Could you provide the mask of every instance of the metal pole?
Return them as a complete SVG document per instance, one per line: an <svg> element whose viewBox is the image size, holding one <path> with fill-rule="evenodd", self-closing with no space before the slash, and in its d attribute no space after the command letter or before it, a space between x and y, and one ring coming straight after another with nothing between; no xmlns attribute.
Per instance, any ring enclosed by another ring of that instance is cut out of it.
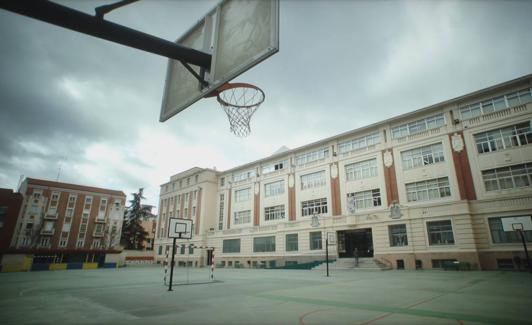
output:
<svg viewBox="0 0 532 325"><path fill-rule="evenodd" d="M175 261L174 260L175 256L176 242L176 238L173 238L172 255L171 262L170 279L169 287L168 291L172 291L173 273Z"/></svg>
<svg viewBox="0 0 532 325"><path fill-rule="evenodd" d="M210 71L211 55L203 52L182 46L167 40L156 37L121 25L110 22L98 17L87 14L53 2L41 0L0 0L0 8L22 15L75 31L148 52L149 52L205 68Z"/></svg>
<svg viewBox="0 0 532 325"><path fill-rule="evenodd" d="M532 273L532 265L531 265L529 256L526 243L525 237L522 230L518 229L520 230L517 230L519 234L520 234L524 249L527 263L528 268L530 273Z"/></svg>
<svg viewBox="0 0 532 325"><path fill-rule="evenodd" d="M329 263L328 246L328 234L325 235L327 235L326 242L326 267L327 277L329 277Z"/></svg>

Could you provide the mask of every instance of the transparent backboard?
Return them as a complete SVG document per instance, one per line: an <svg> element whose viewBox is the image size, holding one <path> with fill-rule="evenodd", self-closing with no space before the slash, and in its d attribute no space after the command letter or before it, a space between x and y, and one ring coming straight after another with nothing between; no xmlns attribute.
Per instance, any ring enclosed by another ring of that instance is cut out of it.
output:
<svg viewBox="0 0 532 325"><path fill-rule="evenodd" d="M175 42L180 44L212 55L210 71L190 64L190 67L209 84L205 87L185 68L181 62L171 59L168 62L166 80L159 121L163 122L212 92L218 88L272 55L279 51L279 0L225 0L220 3L180 38Z"/></svg>

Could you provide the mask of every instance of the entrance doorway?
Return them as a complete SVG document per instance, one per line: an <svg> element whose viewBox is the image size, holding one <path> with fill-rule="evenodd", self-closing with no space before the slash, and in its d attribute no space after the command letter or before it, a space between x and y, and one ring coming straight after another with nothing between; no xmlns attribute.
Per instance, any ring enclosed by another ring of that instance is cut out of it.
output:
<svg viewBox="0 0 532 325"><path fill-rule="evenodd" d="M339 258L350 258L354 257L355 248L357 249L358 257L373 257L372 228L365 228L363 229L350 230L342 231L338 231L338 250Z"/></svg>

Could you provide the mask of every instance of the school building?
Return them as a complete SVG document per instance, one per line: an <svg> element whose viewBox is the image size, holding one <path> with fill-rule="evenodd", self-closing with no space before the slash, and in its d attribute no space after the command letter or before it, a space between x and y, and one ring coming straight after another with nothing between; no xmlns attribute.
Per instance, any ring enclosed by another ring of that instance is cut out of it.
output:
<svg viewBox="0 0 532 325"><path fill-rule="evenodd" d="M441 268L446 262L459 261L475 269L487 270L523 268L524 253L521 241L515 232L505 232L502 228L503 217L532 216L532 74L522 77L294 149L278 152L271 156L224 171L194 168L170 177L169 181L161 185L158 227L155 242L156 259L162 261L171 243L168 233L168 219L174 217L194 219L193 240L178 242L199 247L215 247L215 263L220 266L270 267L324 260L326 237L336 244L329 247L331 259L370 258L393 268ZM202 266L207 262L206 249L177 249L177 263ZM525 231L526 240L532 243L532 231Z"/></svg>

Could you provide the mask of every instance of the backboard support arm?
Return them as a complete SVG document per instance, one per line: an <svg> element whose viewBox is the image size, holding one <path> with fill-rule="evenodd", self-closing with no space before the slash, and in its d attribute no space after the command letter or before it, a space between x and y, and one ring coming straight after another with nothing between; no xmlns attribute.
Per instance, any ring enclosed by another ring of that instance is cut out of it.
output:
<svg viewBox="0 0 532 325"><path fill-rule="evenodd" d="M98 16L94 16L45 0L0 0L0 8L22 15L82 33L134 48L191 64L210 70L211 58L210 54L186 47L118 24L107 21Z"/></svg>
<svg viewBox="0 0 532 325"><path fill-rule="evenodd" d="M125 6L131 3L133 3L138 1L140 0L124 0L111 4L107 5L103 5L95 8L95 13L97 18L103 19L104 15L115 9Z"/></svg>

